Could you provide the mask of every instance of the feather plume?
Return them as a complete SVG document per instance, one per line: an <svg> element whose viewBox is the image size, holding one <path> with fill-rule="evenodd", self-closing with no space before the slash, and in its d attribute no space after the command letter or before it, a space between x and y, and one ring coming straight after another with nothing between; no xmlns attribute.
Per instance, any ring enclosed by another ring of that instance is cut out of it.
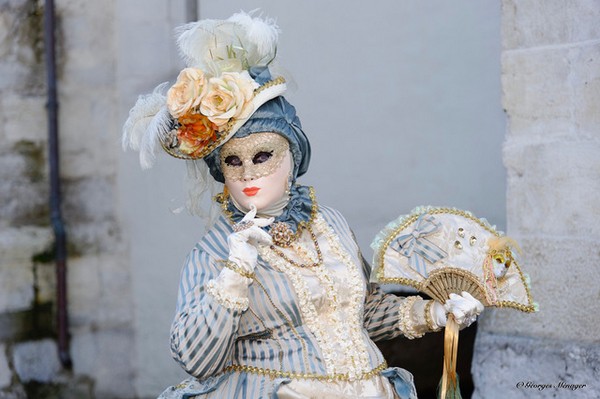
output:
<svg viewBox="0 0 600 399"><path fill-rule="evenodd" d="M151 94L143 95L139 97L134 106L130 111L129 116L123 127L122 145L124 149L131 148L140 152L140 163L143 169L147 169L151 167L156 157L157 150L160 149L160 139L164 137L170 130L172 125L172 119L166 107L166 98L164 91L169 82L165 82L155 88Z"/></svg>
<svg viewBox="0 0 600 399"><path fill-rule="evenodd" d="M215 45L212 41L216 27L221 21L207 19L186 24L175 29L179 51L187 66L199 68L205 71L209 69L204 59L206 54L210 52L211 48Z"/></svg>
<svg viewBox="0 0 600 399"><path fill-rule="evenodd" d="M130 110L128 118L123 127L122 146L125 151L128 148L139 151L142 139L153 117L157 114L161 107L165 104L166 98L163 93L165 88L169 82L164 82L155 88L152 93L139 96L133 108Z"/></svg>
<svg viewBox="0 0 600 399"><path fill-rule="evenodd" d="M162 147L160 143L166 136L172 128L173 121L165 104L152 119L140 143L140 164L143 169L147 169L151 168L156 158L157 153L161 150Z"/></svg>
<svg viewBox="0 0 600 399"><path fill-rule="evenodd" d="M523 253L521 249L517 242L513 239L507 236L503 236L499 237L491 237L488 241L488 245L490 250L501 251L508 249L513 248L519 253Z"/></svg>
<svg viewBox="0 0 600 399"><path fill-rule="evenodd" d="M216 76L225 71L240 71L255 66L266 66L275 58L279 33L279 29L273 19L263 19L244 12L240 12L223 21L217 20L204 20L187 24L179 28L175 32L178 37L177 42L179 50L187 65L207 71Z"/></svg>
<svg viewBox="0 0 600 399"><path fill-rule="evenodd" d="M255 48L255 54L248 55L248 59L254 59L255 61L251 63L251 66L266 65L274 59L280 31L274 19L270 18L263 19L259 17L253 17L252 15L256 10L250 13L246 13L242 11L231 16L228 20L240 25L246 33L244 42L247 42L249 48L252 44Z"/></svg>

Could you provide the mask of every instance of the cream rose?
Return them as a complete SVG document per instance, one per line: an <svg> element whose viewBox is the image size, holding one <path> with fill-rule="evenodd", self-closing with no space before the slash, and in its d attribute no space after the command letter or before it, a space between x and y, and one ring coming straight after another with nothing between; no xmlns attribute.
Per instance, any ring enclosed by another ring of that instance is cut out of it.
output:
<svg viewBox="0 0 600 399"><path fill-rule="evenodd" d="M194 68L184 68L179 74L176 83L167 91L167 106L170 113L174 118L178 118L186 114L191 110L199 105L206 91L206 79L202 70Z"/></svg>
<svg viewBox="0 0 600 399"><path fill-rule="evenodd" d="M200 112L221 129L226 125L231 118L241 119L249 117L253 111L252 101L255 88L259 86L250 76L246 70L240 73L236 72L223 72L220 77L214 77L209 79L207 92L201 101L200 106Z"/></svg>

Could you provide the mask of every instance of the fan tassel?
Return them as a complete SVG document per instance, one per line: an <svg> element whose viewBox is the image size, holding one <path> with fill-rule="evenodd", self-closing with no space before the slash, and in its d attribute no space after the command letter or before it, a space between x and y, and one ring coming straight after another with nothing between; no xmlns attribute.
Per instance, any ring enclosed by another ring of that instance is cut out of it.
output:
<svg viewBox="0 0 600 399"><path fill-rule="evenodd" d="M443 374L438 389L439 399L462 399L459 386L459 380L456 371L459 331L459 327L452 314L448 314L447 319L447 323L445 328L444 343L444 353Z"/></svg>

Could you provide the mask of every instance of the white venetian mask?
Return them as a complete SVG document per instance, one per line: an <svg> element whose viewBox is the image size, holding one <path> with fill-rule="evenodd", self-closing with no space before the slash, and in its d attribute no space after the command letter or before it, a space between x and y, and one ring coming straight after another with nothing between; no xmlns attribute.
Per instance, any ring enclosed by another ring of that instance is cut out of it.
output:
<svg viewBox="0 0 600 399"><path fill-rule="evenodd" d="M291 155L287 139L276 133L265 132L261 133L255 133L243 138L230 139L222 148L220 154L220 162L226 186L234 200L245 210L250 209L250 204L254 204L259 212L268 208L279 201L287 194L292 166Z"/></svg>

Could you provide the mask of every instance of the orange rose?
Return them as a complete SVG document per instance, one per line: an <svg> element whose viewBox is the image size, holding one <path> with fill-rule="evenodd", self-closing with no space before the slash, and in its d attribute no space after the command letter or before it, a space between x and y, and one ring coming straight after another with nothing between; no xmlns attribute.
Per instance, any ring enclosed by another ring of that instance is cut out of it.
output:
<svg viewBox="0 0 600 399"><path fill-rule="evenodd" d="M177 120L182 125L178 130L177 135L179 142L179 148L181 152L191 156L197 156L205 147L216 139L217 126L206 117L199 114L187 114Z"/></svg>

